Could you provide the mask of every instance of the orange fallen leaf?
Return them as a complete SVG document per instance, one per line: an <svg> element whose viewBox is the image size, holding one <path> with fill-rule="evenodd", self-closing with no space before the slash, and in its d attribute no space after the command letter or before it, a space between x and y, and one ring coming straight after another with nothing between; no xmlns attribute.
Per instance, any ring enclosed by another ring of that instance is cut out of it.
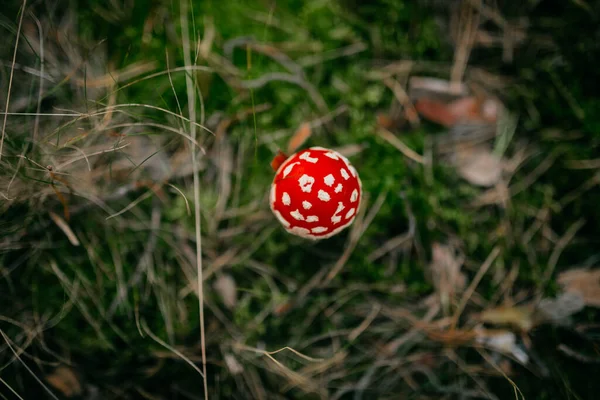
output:
<svg viewBox="0 0 600 400"><path fill-rule="evenodd" d="M59 366L54 371L54 372L46 377L46 381L55 389L61 392L64 396L69 398L80 395L82 392L82 387L79 379L73 369L65 366Z"/></svg>
<svg viewBox="0 0 600 400"><path fill-rule="evenodd" d="M424 98L418 100L415 104L416 110L424 117L432 121L448 127L453 126L460 122L474 122L495 123L498 117L499 107L496 101L492 99L481 99L472 96L460 98L449 103L445 103L441 101Z"/></svg>
<svg viewBox="0 0 600 400"><path fill-rule="evenodd" d="M271 162L271 166L274 171L277 171L279 168L288 157L286 154L285 154L280 150L279 150L277 155L275 156Z"/></svg>
<svg viewBox="0 0 600 400"><path fill-rule="evenodd" d="M415 104L415 108L419 114L428 119L441 125L448 127L455 125L457 121L457 116L452 113L447 104L439 101L424 98L416 101Z"/></svg>
<svg viewBox="0 0 600 400"><path fill-rule="evenodd" d="M299 128L289 140L287 150L288 154L294 154L299 147L311 136L312 132L311 127L309 123L305 122Z"/></svg>

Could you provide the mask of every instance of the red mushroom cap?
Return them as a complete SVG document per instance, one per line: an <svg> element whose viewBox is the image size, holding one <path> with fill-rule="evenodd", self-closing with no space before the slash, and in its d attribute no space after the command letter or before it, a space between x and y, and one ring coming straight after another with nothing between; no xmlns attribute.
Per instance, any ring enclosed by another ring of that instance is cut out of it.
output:
<svg viewBox="0 0 600 400"><path fill-rule="evenodd" d="M361 182L356 171L345 157L335 151L319 147L312 147L292 155L279 166L272 184L270 195L270 208L288 232L306 238L316 240L331 237L350 225L354 220L361 201Z"/></svg>

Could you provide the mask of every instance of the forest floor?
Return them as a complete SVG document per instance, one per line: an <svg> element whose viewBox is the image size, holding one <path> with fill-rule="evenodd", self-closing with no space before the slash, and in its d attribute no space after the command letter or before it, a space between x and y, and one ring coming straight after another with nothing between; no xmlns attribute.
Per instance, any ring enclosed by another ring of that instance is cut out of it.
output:
<svg viewBox="0 0 600 400"><path fill-rule="evenodd" d="M199 399L206 398L241 399L595 399L600 385L600 341L600 95L600 1L506 1L500 9L494 1L323 0L175 1L11 1L0 13L0 241L0 395L4 399ZM280 149L289 153L311 146L331 148L346 156L359 173L364 194L354 224L329 240L311 241L287 233L269 209L269 193L274 174L270 162Z"/></svg>

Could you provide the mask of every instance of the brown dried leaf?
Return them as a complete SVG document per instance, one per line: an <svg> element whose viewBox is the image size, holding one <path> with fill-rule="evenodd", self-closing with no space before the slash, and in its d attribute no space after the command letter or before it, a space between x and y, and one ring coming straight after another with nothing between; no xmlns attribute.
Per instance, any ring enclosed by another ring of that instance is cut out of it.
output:
<svg viewBox="0 0 600 400"><path fill-rule="evenodd" d="M487 146L482 145L461 149L457 153L457 163L459 175L470 183L477 186L490 187L496 185L500 180L502 176L503 162L501 158L492 153Z"/></svg>
<svg viewBox="0 0 600 400"><path fill-rule="evenodd" d="M580 292L565 292L555 298L546 298L541 300L539 305L537 306L538 318L544 320L549 320L555 323L561 324L567 322L570 316L582 310L585 306L585 301Z"/></svg>
<svg viewBox="0 0 600 400"><path fill-rule="evenodd" d="M448 103L441 101L428 98L419 99L415 104L416 110L424 117L432 121L447 127L451 127L459 123L464 122L471 123L475 122L492 124L496 122L500 108L500 104L496 101L492 99L481 99L473 96L460 98Z"/></svg>
<svg viewBox="0 0 600 400"><path fill-rule="evenodd" d="M458 260L456 256L455 249L450 246L434 243L432 247L432 260L429 267L433 284L439 296L443 308L449 312L449 305L452 299L455 295L463 290L466 284L466 276L460 271L462 264L462 260Z"/></svg>
<svg viewBox="0 0 600 400"><path fill-rule="evenodd" d="M226 364L229 370L232 375L236 375L242 373L244 370L243 366L241 365L237 359L233 354L227 353L224 358Z"/></svg>
<svg viewBox="0 0 600 400"><path fill-rule="evenodd" d="M310 124L311 123L305 122L299 128L290 139L288 143L287 151L289 155L295 153L298 148L310 138L312 131Z"/></svg>
<svg viewBox="0 0 600 400"><path fill-rule="evenodd" d="M230 275L226 274L221 274L214 283L214 287L215 291L219 294L227 308L232 309L234 308L237 302L237 287L234 279Z"/></svg>
<svg viewBox="0 0 600 400"><path fill-rule="evenodd" d="M82 387L78 377L73 369L65 366L59 366L54 371L54 372L46 377L46 381L55 389L61 392L66 397L72 397L80 395L82 392Z"/></svg>
<svg viewBox="0 0 600 400"><path fill-rule="evenodd" d="M586 305L600 308L600 268L594 269L575 268L561 273L558 277L557 281L562 287L565 292L577 293L581 295Z"/></svg>
<svg viewBox="0 0 600 400"><path fill-rule="evenodd" d="M522 307L514 306L512 307L503 306L490 309L484 311L479 315L479 319L484 322L496 325L509 325L517 328L522 331L529 331L534 326L533 309L532 307Z"/></svg>

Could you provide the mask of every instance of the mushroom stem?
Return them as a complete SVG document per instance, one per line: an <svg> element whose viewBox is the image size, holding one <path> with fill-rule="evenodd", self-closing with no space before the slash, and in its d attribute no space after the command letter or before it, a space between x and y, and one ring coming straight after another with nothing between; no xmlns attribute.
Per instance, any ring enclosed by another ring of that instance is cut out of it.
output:
<svg viewBox="0 0 600 400"><path fill-rule="evenodd" d="M271 166L275 172L276 171L279 170L278 169L288 157L287 155L280 150L278 150L278 152L271 162Z"/></svg>

